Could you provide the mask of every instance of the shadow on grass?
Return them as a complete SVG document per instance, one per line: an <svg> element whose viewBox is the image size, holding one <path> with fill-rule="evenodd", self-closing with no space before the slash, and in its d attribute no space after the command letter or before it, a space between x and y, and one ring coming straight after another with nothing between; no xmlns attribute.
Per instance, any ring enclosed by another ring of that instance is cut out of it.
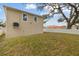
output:
<svg viewBox="0 0 79 59"><path fill-rule="evenodd" d="M2 34L0 37L0 41L1 43L4 39L5 37L5 34Z"/></svg>

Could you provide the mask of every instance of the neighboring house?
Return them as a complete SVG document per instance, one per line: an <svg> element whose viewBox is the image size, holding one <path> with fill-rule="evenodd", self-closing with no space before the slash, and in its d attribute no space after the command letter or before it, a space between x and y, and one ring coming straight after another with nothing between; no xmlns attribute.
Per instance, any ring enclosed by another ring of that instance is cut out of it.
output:
<svg viewBox="0 0 79 59"><path fill-rule="evenodd" d="M75 29L79 30L79 23L77 23L71 27L73 28L71 29Z"/></svg>
<svg viewBox="0 0 79 59"><path fill-rule="evenodd" d="M20 10L18 10L18 9L6 6L4 6L5 13L6 17L6 30L5 28L6 32L5 33L7 38L11 37L22 36L30 35L35 34L43 33L43 19L45 19L41 16L33 14Z"/></svg>
<svg viewBox="0 0 79 59"><path fill-rule="evenodd" d="M66 29L66 26L59 26L51 25L47 27L50 29Z"/></svg>

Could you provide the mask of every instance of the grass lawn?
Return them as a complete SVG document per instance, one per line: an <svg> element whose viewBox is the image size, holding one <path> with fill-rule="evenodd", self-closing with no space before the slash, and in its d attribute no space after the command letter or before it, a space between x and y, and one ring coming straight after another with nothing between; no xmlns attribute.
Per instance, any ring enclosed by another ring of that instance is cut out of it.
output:
<svg viewBox="0 0 79 59"><path fill-rule="evenodd" d="M49 56L53 55L54 57L54 55L57 56L62 55L60 56L66 55L64 56L71 55L75 55L73 56L78 55L79 57L79 35L75 35L60 33L44 33L42 34L35 35L20 37L15 38L5 39L5 40L0 42L0 55L13 55L11 56L16 55L18 56L19 55L23 56L21 55L25 56L26 55L34 55L39 56L37 55L46 56L46 55Z"/></svg>

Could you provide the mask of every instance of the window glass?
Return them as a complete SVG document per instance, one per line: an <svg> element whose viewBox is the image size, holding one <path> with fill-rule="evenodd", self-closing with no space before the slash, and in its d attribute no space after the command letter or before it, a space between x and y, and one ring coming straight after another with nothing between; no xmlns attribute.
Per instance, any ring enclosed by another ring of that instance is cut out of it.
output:
<svg viewBox="0 0 79 59"><path fill-rule="evenodd" d="M37 21L37 17L35 15L34 20L36 23Z"/></svg>
<svg viewBox="0 0 79 59"><path fill-rule="evenodd" d="M27 15L25 14L23 14L23 20L26 21L27 21Z"/></svg>
<svg viewBox="0 0 79 59"><path fill-rule="evenodd" d="M19 23L15 22L14 21L13 26L14 28L18 28L19 27Z"/></svg>

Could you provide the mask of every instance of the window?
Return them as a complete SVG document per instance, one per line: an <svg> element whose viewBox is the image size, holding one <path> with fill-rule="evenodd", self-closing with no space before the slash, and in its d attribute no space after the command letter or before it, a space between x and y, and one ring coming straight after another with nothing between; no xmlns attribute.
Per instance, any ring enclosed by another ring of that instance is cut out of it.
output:
<svg viewBox="0 0 79 59"><path fill-rule="evenodd" d="M23 14L23 20L26 21L27 21L27 15L25 14Z"/></svg>
<svg viewBox="0 0 79 59"><path fill-rule="evenodd" d="M19 23L15 22L14 21L13 26L14 28L18 28L19 27Z"/></svg>
<svg viewBox="0 0 79 59"><path fill-rule="evenodd" d="M37 17L35 15L34 20L36 23L37 21Z"/></svg>

